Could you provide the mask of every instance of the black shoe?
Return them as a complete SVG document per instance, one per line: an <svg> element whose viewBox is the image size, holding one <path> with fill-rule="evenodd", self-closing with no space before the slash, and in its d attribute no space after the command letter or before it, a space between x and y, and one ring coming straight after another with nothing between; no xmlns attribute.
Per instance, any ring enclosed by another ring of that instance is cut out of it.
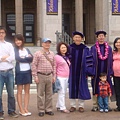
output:
<svg viewBox="0 0 120 120"><path fill-rule="evenodd" d="M93 107L91 111L95 112L98 111L98 107Z"/></svg>
<svg viewBox="0 0 120 120"><path fill-rule="evenodd" d="M53 116L55 114L51 111L47 112L44 112L47 114Z"/></svg>
<svg viewBox="0 0 120 120"><path fill-rule="evenodd" d="M112 110L108 105L108 111L111 112Z"/></svg>
<svg viewBox="0 0 120 120"><path fill-rule="evenodd" d="M60 108L56 108L58 112L59 110L60 112Z"/></svg>
<svg viewBox="0 0 120 120"><path fill-rule="evenodd" d="M9 116L16 118L18 117L18 114L14 113L16 112L13 112L9 113Z"/></svg>
<svg viewBox="0 0 120 120"><path fill-rule="evenodd" d="M45 116L44 115L44 112L40 112L38 115L41 117Z"/></svg>
<svg viewBox="0 0 120 120"><path fill-rule="evenodd" d="M0 120L4 120L3 114L4 113L0 112Z"/></svg>
<svg viewBox="0 0 120 120"><path fill-rule="evenodd" d="M114 109L115 112L120 112L120 109L118 108Z"/></svg>

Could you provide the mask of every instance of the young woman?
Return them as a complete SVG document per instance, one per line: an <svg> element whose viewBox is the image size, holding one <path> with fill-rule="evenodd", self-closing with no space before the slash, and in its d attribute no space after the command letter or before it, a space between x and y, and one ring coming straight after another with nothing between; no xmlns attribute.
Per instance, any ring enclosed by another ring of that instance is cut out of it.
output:
<svg viewBox="0 0 120 120"><path fill-rule="evenodd" d="M14 38L15 44L15 57L16 61L15 72L15 82L17 85L17 100L19 108L19 114L23 116L27 116L32 114L28 111L29 96L31 95L29 95L30 85L32 82L32 78L30 64L32 62L33 58L32 54L30 53L29 49L24 48L24 37L20 34L16 34ZM24 88L24 108L22 105L22 91Z"/></svg>
<svg viewBox="0 0 120 120"><path fill-rule="evenodd" d="M56 64L56 73L57 79L59 79L61 87L61 88L58 92L58 98L56 106L58 110L59 108L60 110L60 111L65 113L69 113L70 112L66 109L65 102L65 96L68 85L69 72L69 68L70 62L68 56L68 48L67 44L63 43L65 42L60 42L57 46L57 55L55 56Z"/></svg>
<svg viewBox="0 0 120 120"><path fill-rule="evenodd" d="M113 67L114 75L113 79L114 81L114 85L116 97L116 102L117 108L113 111L120 111L120 37L118 37L114 40L114 44L113 59Z"/></svg>

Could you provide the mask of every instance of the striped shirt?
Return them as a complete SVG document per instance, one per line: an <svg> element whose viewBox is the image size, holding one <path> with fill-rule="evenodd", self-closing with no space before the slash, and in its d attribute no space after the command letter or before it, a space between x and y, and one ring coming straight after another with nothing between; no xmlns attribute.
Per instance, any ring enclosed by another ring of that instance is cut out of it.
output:
<svg viewBox="0 0 120 120"><path fill-rule="evenodd" d="M47 53L46 54L53 63L53 67L51 64L46 58L44 55L42 49L41 51L37 51L34 55L33 61L32 64L32 73L33 77L36 77L38 72L45 73L49 73L53 72L53 76L55 79L56 75L56 71L55 62L54 53L51 51L50 51Z"/></svg>

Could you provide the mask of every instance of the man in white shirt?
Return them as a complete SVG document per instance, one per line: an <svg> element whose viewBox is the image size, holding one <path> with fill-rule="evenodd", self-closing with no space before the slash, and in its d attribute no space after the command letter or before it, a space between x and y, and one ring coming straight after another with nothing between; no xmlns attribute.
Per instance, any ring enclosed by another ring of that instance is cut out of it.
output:
<svg viewBox="0 0 120 120"><path fill-rule="evenodd" d="M12 117L18 117L18 116L15 112L15 104L14 89L14 80L13 67L14 67L12 63L13 60L14 62L15 58L14 53L14 49L11 43L5 41L6 31L6 29L2 26L0 26L0 120L3 120L4 119L3 115L4 113L2 103L2 93L4 85L5 83L8 95L8 114Z"/></svg>

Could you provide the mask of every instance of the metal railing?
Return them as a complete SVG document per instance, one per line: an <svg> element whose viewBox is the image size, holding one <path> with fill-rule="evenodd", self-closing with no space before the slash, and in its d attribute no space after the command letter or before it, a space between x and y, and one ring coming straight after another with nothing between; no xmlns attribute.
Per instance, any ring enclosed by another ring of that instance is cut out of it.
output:
<svg viewBox="0 0 120 120"><path fill-rule="evenodd" d="M68 44L72 44L73 42L72 38L65 32L61 32L63 33L56 31L55 33L56 35L57 43L62 42L62 41Z"/></svg>

